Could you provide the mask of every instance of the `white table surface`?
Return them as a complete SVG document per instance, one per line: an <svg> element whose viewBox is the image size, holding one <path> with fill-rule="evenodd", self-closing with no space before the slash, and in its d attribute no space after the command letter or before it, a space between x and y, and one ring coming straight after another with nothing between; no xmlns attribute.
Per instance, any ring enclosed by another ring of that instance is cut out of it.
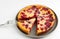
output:
<svg viewBox="0 0 60 39"><path fill-rule="evenodd" d="M56 28L51 34L46 37L42 38L43 39L60 39L60 23L59 25L60 21L60 0L0 0L0 24L4 23L8 20L12 20L16 18L15 17L19 10L24 7L28 5L37 4L39 4L47 6L54 10L54 11L56 14L58 18L58 24ZM0 26L0 39L32 39L28 37L24 36L26 35L22 35L22 33L18 30L16 26L9 24L11 25Z"/></svg>

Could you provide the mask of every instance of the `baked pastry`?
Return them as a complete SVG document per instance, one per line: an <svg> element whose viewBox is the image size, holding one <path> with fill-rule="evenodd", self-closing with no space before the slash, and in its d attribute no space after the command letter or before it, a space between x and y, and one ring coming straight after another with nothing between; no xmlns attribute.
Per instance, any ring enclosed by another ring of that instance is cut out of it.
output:
<svg viewBox="0 0 60 39"><path fill-rule="evenodd" d="M56 19L56 17L53 11L49 8L45 6L39 5L32 5L28 6L22 9L18 12L17 19L17 24L20 29L24 32L28 34L31 32L32 26L34 26L34 21L36 25L36 31L35 31L37 35L39 35L48 31L52 28L55 23ZM31 23L31 24L30 25L30 23ZM25 24L26 24L26 25L25 26ZM27 26L28 26L28 27L27 28Z"/></svg>

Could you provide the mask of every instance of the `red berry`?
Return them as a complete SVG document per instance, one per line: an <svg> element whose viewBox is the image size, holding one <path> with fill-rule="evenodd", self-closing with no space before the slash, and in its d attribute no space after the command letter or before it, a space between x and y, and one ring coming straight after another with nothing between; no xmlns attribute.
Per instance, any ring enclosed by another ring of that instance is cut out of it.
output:
<svg viewBox="0 0 60 39"><path fill-rule="evenodd" d="M49 17L52 17L53 14L50 14Z"/></svg>
<svg viewBox="0 0 60 39"><path fill-rule="evenodd" d="M50 14L50 11L48 11L48 14Z"/></svg>
<svg viewBox="0 0 60 39"><path fill-rule="evenodd" d="M27 29L28 25L28 24L25 25Z"/></svg>
<svg viewBox="0 0 60 39"><path fill-rule="evenodd" d="M44 8L46 7L42 8L42 10L46 10L44 11L48 10L48 8Z"/></svg>
<svg viewBox="0 0 60 39"><path fill-rule="evenodd" d="M25 12L21 12L22 16L24 13Z"/></svg>
<svg viewBox="0 0 60 39"><path fill-rule="evenodd" d="M27 12L32 13L32 10L30 9L28 9Z"/></svg>
<svg viewBox="0 0 60 39"><path fill-rule="evenodd" d="M43 24L40 24L40 26L43 26Z"/></svg>
<svg viewBox="0 0 60 39"><path fill-rule="evenodd" d="M50 17L49 20L50 21L52 22L54 20L53 17Z"/></svg>
<svg viewBox="0 0 60 39"><path fill-rule="evenodd" d="M42 30L44 29L40 27L41 31Z"/></svg>
<svg viewBox="0 0 60 39"><path fill-rule="evenodd" d="M30 21L27 23L32 23Z"/></svg>
<svg viewBox="0 0 60 39"><path fill-rule="evenodd" d="M47 27L43 27L45 28L46 31L47 29Z"/></svg>
<svg viewBox="0 0 60 39"><path fill-rule="evenodd" d="M39 24L39 22L36 23Z"/></svg>
<svg viewBox="0 0 60 39"><path fill-rule="evenodd" d="M39 10L38 13L39 14L40 14Z"/></svg>
<svg viewBox="0 0 60 39"><path fill-rule="evenodd" d="M33 11L36 7L37 6L32 6Z"/></svg>
<svg viewBox="0 0 60 39"><path fill-rule="evenodd" d="M48 28L49 26L50 28L51 24L50 22L46 22L45 24Z"/></svg>
<svg viewBox="0 0 60 39"><path fill-rule="evenodd" d="M23 14L22 14L21 18L26 18L27 15Z"/></svg>
<svg viewBox="0 0 60 39"><path fill-rule="evenodd" d="M39 28L35 28L38 30L39 30Z"/></svg>

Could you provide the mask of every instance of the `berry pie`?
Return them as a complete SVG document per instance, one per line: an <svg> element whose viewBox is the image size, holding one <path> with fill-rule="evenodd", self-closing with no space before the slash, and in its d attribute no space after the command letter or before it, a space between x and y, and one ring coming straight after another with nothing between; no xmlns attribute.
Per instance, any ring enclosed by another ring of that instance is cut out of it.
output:
<svg viewBox="0 0 60 39"><path fill-rule="evenodd" d="M16 19L17 19L17 27L18 25L19 29L22 29L20 30L28 34L30 34L32 27L34 27L34 24L36 24L36 31L35 31L37 35L39 35L48 31L52 28L56 21L56 17L53 11L49 8L45 6L39 5L32 5L28 6L24 8L19 11Z"/></svg>

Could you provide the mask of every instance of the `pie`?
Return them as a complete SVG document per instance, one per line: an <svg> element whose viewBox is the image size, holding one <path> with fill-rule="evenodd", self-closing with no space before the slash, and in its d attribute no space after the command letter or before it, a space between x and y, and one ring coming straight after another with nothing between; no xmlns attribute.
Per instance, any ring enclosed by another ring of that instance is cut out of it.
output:
<svg viewBox="0 0 60 39"><path fill-rule="evenodd" d="M43 34L43 33L47 32L52 28L56 21L56 17L53 11L49 8L45 6L39 5L31 5L29 6L28 6L24 8L21 9L18 13L16 18L17 20L17 25L19 28L20 29L25 33L30 34L31 30L34 26L35 23L36 25L36 31L35 31L37 35ZM32 28L32 26L33 26L33 27Z"/></svg>

